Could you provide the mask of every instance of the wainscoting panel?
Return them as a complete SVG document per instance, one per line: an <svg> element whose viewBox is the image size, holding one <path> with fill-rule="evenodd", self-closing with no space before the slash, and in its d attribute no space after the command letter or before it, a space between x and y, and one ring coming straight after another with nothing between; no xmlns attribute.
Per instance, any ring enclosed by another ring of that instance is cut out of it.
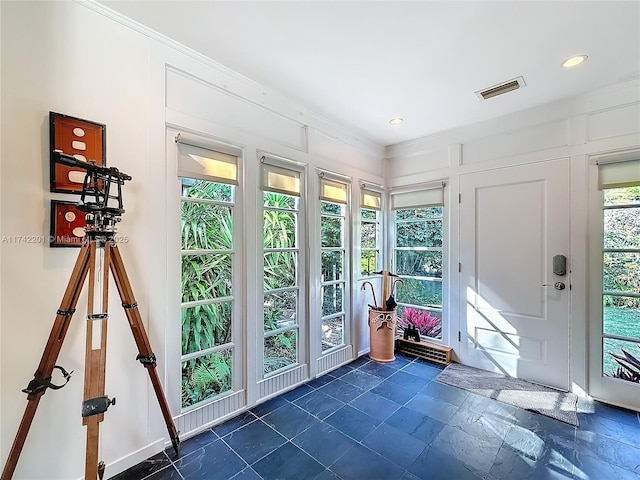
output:
<svg viewBox="0 0 640 480"><path fill-rule="evenodd" d="M217 400L174 417L174 421L177 429L181 434L188 437L190 433L195 433L211 425L220 419L240 410L246 406L245 396L245 390L239 390Z"/></svg>
<svg viewBox="0 0 640 480"><path fill-rule="evenodd" d="M308 366L305 364L270 377L258 382L258 398L260 399L271 396L288 388L303 382L308 379Z"/></svg>
<svg viewBox="0 0 640 480"><path fill-rule="evenodd" d="M325 373L335 368L352 360L353 358L353 347L350 345L346 345L345 347L322 356L321 358L317 359L318 375Z"/></svg>

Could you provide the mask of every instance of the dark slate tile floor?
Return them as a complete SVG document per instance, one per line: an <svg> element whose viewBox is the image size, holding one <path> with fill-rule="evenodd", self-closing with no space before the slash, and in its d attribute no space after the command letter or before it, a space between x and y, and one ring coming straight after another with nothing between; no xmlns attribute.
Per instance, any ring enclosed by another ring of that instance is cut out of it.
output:
<svg viewBox="0 0 640 480"><path fill-rule="evenodd" d="M247 480L340 480L413 480L418 479L469 480L536 479L618 480L640 479L640 413L581 399L578 406L579 428L433 381L444 366L400 355L394 362L381 364L364 357L261 405L182 443L179 458L167 450L116 476L114 480L192 480L196 479Z"/></svg>

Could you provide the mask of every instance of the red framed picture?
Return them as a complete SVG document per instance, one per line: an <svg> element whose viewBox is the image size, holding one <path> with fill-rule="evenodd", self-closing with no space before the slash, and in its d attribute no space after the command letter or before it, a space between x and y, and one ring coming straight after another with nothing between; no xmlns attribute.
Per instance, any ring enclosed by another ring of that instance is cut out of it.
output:
<svg viewBox="0 0 640 480"><path fill-rule="evenodd" d="M51 220L49 244L52 247L78 247L82 245L84 239L86 223L85 217L86 213L79 210L76 203L56 200L51 200Z"/></svg>
<svg viewBox="0 0 640 480"><path fill-rule="evenodd" d="M57 162L53 152L58 150L81 161L92 162L99 166L106 166L106 125L54 112L50 112L49 116L50 124L50 191L66 193L81 193L86 170L62 164Z"/></svg>

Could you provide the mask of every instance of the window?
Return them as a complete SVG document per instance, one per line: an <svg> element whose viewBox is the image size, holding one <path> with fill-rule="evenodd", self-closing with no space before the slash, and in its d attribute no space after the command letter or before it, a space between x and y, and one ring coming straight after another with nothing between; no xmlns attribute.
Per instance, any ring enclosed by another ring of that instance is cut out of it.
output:
<svg viewBox="0 0 640 480"><path fill-rule="evenodd" d="M401 277L401 281L396 282L395 299L398 304L397 311L399 329L412 325L417 328L422 336L438 339L442 339L442 321L443 303L442 299L443 259L443 186L418 190L392 193L391 198L395 231L393 260L394 272Z"/></svg>
<svg viewBox="0 0 640 480"><path fill-rule="evenodd" d="M603 218L604 222L602 264L603 285L602 300L602 367L603 375L633 382L640 383L640 315L640 161L634 161L609 163L603 162L599 164L599 177L600 187L603 191Z"/></svg>
<svg viewBox="0 0 640 480"><path fill-rule="evenodd" d="M361 200L360 245L361 252L360 257L360 276L364 277L372 275L376 271L381 271L380 246L380 225L381 193L376 191L370 190L363 186L361 190Z"/></svg>
<svg viewBox="0 0 640 480"><path fill-rule="evenodd" d="M183 409L202 403L232 389L232 368L234 356L232 333L235 306L234 241L234 218L237 170L237 157L182 143L179 141L179 174L181 178L181 306L182 342L181 355L182 372L181 405Z"/></svg>
<svg viewBox="0 0 640 480"><path fill-rule="evenodd" d="M270 164L268 159L262 157L263 223L263 291L264 361L263 372L265 376L299 363L299 347L301 312L301 283L305 277L301 270L300 239L300 198L303 187L300 171Z"/></svg>
<svg viewBox="0 0 640 480"><path fill-rule="evenodd" d="M345 296L348 291L347 277L348 271L348 254L346 243L348 184L322 176L320 182L321 196L320 201L321 259L321 347L323 353L346 343L345 335L346 307Z"/></svg>

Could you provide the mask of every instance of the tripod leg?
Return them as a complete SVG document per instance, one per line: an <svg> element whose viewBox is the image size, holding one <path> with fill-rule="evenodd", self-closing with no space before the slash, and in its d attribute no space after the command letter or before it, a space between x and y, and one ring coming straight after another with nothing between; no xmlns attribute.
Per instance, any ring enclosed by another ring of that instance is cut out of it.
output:
<svg viewBox="0 0 640 480"><path fill-rule="evenodd" d="M174 450L178 454L180 441L178 432L173 421L156 368L156 359L147 336L122 259L116 245L111 243L110 265L131 330L139 352L137 359L142 363L147 370L149 375L171 439Z"/></svg>
<svg viewBox="0 0 640 480"><path fill-rule="evenodd" d="M83 425L87 426L86 443L85 480L96 480L98 473L99 438L100 424L104 418L104 413L92 414L90 406L95 405L96 399L105 398L105 380L107 327L108 313L109 249L100 241L91 243L91 251L94 261L90 263L87 314L83 417Z"/></svg>
<svg viewBox="0 0 640 480"><path fill-rule="evenodd" d="M58 311L39 365L33 379L24 391L27 395L27 405L4 468L0 480L11 480L37 408L40 399L48 387L56 387L51 385L51 376L58 357L87 274L90 260L90 252L88 244L84 244L81 248ZM68 381L70 375L63 371Z"/></svg>

